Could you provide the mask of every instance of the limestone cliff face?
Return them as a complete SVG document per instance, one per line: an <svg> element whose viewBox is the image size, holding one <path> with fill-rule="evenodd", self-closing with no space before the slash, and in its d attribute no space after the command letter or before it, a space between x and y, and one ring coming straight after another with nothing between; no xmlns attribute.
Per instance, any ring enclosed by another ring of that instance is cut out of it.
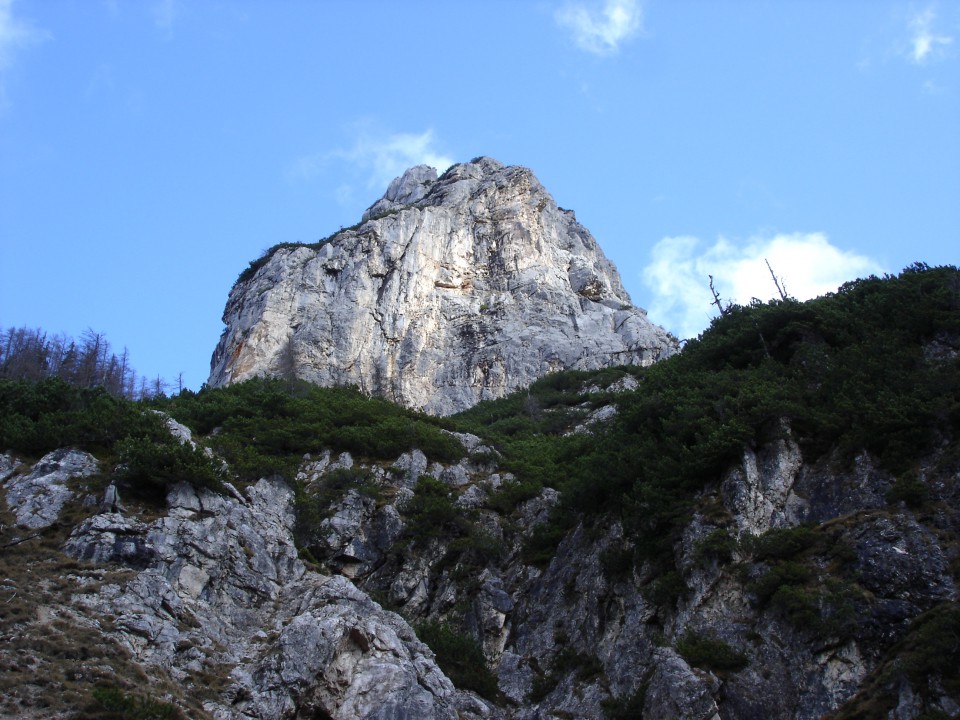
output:
<svg viewBox="0 0 960 720"><path fill-rule="evenodd" d="M549 372L564 369L591 369L618 364L646 365L677 350L675 340L632 305L615 268L571 211L561 210L528 168L506 167L487 157L453 167L438 179L434 169L419 165L392 182L384 196L366 211L362 223L316 246L279 247L251 276L240 279L232 290L223 317L226 328L213 356L209 385L220 386L257 376L293 376L323 385L353 384L368 392L432 414L450 414L521 388Z"/></svg>

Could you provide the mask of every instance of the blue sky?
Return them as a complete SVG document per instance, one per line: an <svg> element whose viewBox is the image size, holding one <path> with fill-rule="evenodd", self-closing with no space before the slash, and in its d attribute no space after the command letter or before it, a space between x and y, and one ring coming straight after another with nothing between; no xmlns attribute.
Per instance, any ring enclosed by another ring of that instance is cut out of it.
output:
<svg viewBox="0 0 960 720"><path fill-rule="evenodd" d="M353 223L405 167L423 162L440 167L481 155L532 168L560 205L574 210L618 267L633 301L682 338L698 334L710 319L709 273L724 297L744 302L776 292L763 261L768 259L792 295L807 298L869 273L897 272L914 261L957 265L960 245L960 2L733 0L430 1L0 0L0 326L31 326L78 336L88 327L105 333L117 350L126 345L140 374L184 379L195 390L206 380L228 291L248 262L277 242L311 242Z"/></svg>

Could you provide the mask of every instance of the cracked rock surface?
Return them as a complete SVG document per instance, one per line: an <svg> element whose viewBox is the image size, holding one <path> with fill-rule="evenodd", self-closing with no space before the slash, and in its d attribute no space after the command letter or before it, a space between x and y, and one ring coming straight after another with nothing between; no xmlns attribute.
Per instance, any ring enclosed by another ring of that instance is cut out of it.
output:
<svg viewBox="0 0 960 720"><path fill-rule="evenodd" d="M149 524L115 513L93 515L76 527L65 546L66 553L84 561L119 564L139 572L125 585L110 585L81 599L92 615L117 617L115 632L139 663L166 668L173 678L186 682L206 667L218 667L228 678L222 701L208 701L204 709L215 718L329 717L370 720L408 718L445 720L494 716L492 708L479 699L456 690L404 619L384 610L343 576L325 576L307 569L299 559L292 538L292 491L282 482L263 479L247 489L244 501L179 484L168 493L166 514Z"/></svg>
<svg viewBox="0 0 960 720"><path fill-rule="evenodd" d="M31 529L45 528L55 522L64 504L75 495L66 485L71 478L89 477L99 472L99 464L93 456L87 453L71 449L60 449L47 454L37 463L28 474L14 474L15 466L13 459L6 455L0 465L0 477L5 479L4 485L7 504L14 513L18 525Z"/></svg>
<svg viewBox="0 0 960 720"><path fill-rule="evenodd" d="M615 268L571 211L560 209L530 170L481 158L454 166L438 179L434 169L419 165L392 182L385 195L365 213L363 223L315 246L281 247L231 291L223 316L226 327L212 358L209 385L220 386L258 376L293 376L325 386L355 385L367 392L431 414L450 415L484 400L501 397L551 372L566 369L590 369L621 364L645 365L676 352L676 341L631 303Z"/></svg>

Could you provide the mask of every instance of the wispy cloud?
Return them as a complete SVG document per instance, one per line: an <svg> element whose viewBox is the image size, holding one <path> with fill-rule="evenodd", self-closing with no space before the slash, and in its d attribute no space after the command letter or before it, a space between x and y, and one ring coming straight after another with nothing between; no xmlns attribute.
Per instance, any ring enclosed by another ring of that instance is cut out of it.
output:
<svg viewBox="0 0 960 720"><path fill-rule="evenodd" d="M47 31L35 28L27 21L15 17L13 13L14 0L0 0L0 110L6 105L6 77L8 72L13 65L18 52L28 46L50 39L51 35Z"/></svg>
<svg viewBox="0 0 960 720"><path fill-rule="evenodd" d="M155 26L165 34L168 38L172 36L174 25L179 14L179 8L176 0L158 0L151 6L152 13Z"/></svg>
<svg viewBox="0 0 960 720"><path fill-rule="evenodd" d="M777 290L767 266L767 260L790 297L803 300L834 291L844 282L867 275L884 272L879 264L869 257L838 248L822 233L794 233L753 238L743 245L737 245L722 237L712 246L702 250L700 240L691 236L665 237L653 247L651 262L643 269L643 280L654 296L648 308L651 319L664 325L682 337L694 337L704 329L717 311L712 307L708 276L713 275L715 287L724 302L748 303L754 298L766 300L777 296Z"/></svg>
<svg viewBox="0 0 960 720"><path fill-rule="evenodd" d="M13 10L14 0L0 0L0 73L12 67L16 53L24 47L50 39L51 35L46 31L32 27L29 22L14 17Z"/></svg>
<svg viewBox="0 0 960 720"><path fill-rule="evenodd" d="M367 188L372 189L385 189L389 182L411 166L422 164L434 167L441 173L454 164L454 160L437 150L433 131L429 129L419 134L401 133L378 137L366 134L360 135L352 148L335 152L341 157L351 162L368 173Z"/></svg>
<svg viewBox="0 0 960 720"><path fill-rule="evenodd" d="M941 56L943 52L953 41L953 37L945 34L940 34L934 28L936 17L935 6L931 5L913 14L908 20L909 40L909 49L908 56L913 63L922 64Z"/></svg>
<svg viewBox="0 0 960 720"><path fill-rule="evenodd" d="M602 7L585 5L581 3L569 4L560 9L555 15L555 19L558 24L572 32L573 38L577 45L584 50L599 55L609 55L617 52L621 44L639 31L642 24L642 11L637 0L604 0Z"/></svg>
<svg viewBox="0 0 960 720"><path fill-rule="evenodd" d="M432 128L420 133L383 133L372 128L369 122L358 124L353 130L354 138L351 146L324 152L304 155L294 161L288 171L288 177L297 180L310 180L319 175L331 164L345 165L342 175L364 184L367 190L384 191L391 180L413 165L425 164L434 167L441 173L454 164L454 160L439 149ZM344 182L336 189L336 196L342 205L348 203L353 197L353 182Z"/></svg>

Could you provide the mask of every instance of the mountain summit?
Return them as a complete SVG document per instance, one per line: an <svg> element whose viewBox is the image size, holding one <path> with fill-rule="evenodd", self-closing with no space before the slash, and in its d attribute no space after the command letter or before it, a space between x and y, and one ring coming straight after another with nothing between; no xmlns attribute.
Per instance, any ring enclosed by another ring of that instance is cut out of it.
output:
<svg viewBox="0 0 960 720"><path fill-rule="evenodd" d="M632 304L615 268L571 211L559 208L531 171L484 157L453 166L439 178L433 167L415 166L391 182L385 194L364 213L361 223L314 245L279 245L254 262L233 286L222 318L226 326L211 361L210 386L221 386L258 376L294 377L322 385L358 385L362 390L432 414L445 415L466 409L480 401L501 397L553 371L627 364L647 365L676 351L676 340Z"/></svg>

